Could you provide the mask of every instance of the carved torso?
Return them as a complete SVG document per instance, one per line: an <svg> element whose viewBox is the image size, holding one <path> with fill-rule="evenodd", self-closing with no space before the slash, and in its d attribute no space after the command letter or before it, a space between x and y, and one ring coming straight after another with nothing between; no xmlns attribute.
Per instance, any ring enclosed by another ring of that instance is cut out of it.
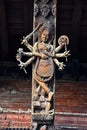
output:
<svg viewBox="0 0 87 130"><path fill-rule="evenodd" d="M35 66L36 78L41 81L47 82L48 81L52 78L54 71L54 66L53 59L47 55L46 56L45 52L49 52L50 54L51 49L51 45L46 44L42 42L37 44L37 49L39 53L44 55L47 57L42 59L43 58L37 58L36 65Z"/></svg>

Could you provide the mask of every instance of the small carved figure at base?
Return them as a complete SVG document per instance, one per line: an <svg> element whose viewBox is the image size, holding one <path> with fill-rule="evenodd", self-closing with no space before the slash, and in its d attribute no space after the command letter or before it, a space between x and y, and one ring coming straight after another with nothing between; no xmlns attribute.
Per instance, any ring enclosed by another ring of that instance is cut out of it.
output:
<svg viewBox="0 0 87 130"><path fill-rule="evenodd" d="M47 126L45 125L41 127L40 130L47 130Z"/></svg>
<svg viewBox="0 0 87 130"><path fill-rule="evenodd" d="M31 130L36 130L38 126L38 123L37 122L33 122Z"/></svg>

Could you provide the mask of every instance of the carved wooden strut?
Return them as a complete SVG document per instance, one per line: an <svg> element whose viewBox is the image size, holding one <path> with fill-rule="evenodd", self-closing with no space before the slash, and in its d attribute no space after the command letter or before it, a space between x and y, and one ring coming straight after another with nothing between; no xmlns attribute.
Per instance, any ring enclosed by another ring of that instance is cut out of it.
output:
<svg viewBox="0 0 87 130"><path fill-rule="evenodd" d="M29 52L24 52L22 48L20 48L17 51L16 59L19 61L19 65L18 66L23 69L24 69L25 73L27 73L25 69L29 64L33 62L32 88L32 130L45 130L49 129L50 126L53 125L54 119L54 96L55 92L54 71L55 67L54 63L57 65L59 70L63 70L65 65L64 64L64 63L59 61L59 58L64 57L66 58L66 62L67 61L67 57L70 55L69 51L67 51L67 46L69 43L69 38L65 35L60 36L58 39L58 45L56 48L56 3L58 2L54 1L46 0L39 1L41 0L35 0L34 3L34 27L33 25L34 30L30 34L23 38L21 44L24 44L29 50ZM30 58L25 62L21 61L22 56L27 56ZM33 36L34 41L33 46L29 43L29 40L33 34ZM59 53L59 51L64 47L65 47L65 51L63 53Z"/></svg>

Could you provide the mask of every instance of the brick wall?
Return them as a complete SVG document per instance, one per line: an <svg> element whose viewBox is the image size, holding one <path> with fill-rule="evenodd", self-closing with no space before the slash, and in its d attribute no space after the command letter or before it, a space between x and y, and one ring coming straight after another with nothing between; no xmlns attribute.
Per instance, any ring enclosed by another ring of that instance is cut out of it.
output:
<svg viewBox="0 0 87 130"><path fill-rule="evenodd" d="M87 130L87 117L85 116L79 116L81 115L77 116L71 115L72 116L66 115L67 116L61 115L56 115L55 118L55 126L59 126L58 125L66 128L69 127L74 128L78 128L78 130Z"/></svg>
<svg viewBox="0 0 87 130"><path fill-rule="evenodd" d="M29 114L15 114L3 113L5 114L0 114L0 128L29 128L31 125L31 115Z"/></svg>
<svg viewBox="0 0 87 130"><path fill-rule="evenodd" d="M30 113L26 113L31 107L31 81L29 80L2 80L4 79L0 80L0 126L1 128L5 127L4 128L10 127L8 128L29 128L31 124L31 115ZM55 105L55 113L56 111L55 120L55 125L60 125L65 126L63 125L83 127L85 128L83 129L87 128L87 95L87 83L85 82L72 82L56 81L56 86ZM7 113L6 110L12 110L16 111L16 113L8 111ZM25 111L23 112L25 113L20 112L19 114L19 110ZM1 111L1 109L2 107L4 111ZM76 112L76 116L75 114Z"/></svg>

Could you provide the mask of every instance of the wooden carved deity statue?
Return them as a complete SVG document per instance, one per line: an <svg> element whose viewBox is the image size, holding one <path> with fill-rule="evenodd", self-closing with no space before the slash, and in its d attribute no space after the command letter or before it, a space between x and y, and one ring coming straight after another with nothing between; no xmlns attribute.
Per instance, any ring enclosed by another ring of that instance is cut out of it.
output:
<svg viewBox="0 0 87 130"><path fill-rule="evenodd" d="M23 39L21 43L27 47L29 51L28 52L24 52L22 48L19 48L17 52L16 58L19 62L19 64L20 68L24 69L25 73L27 73L25 68L31 63L33 62L32 77L32 121L32 130L47 130L53 124L54 118L54 112L55 114L54 105L55 85L55 79L54 81L55 75L55 64L57 65L59 70L63 70L65 65L64 64L64 63L59 61L59 58L64 57L65 57L67 61L67 57L71 54L69 54L69 51L67 51L67 46L69 43L69 38L65 35L60 36L58 39L58 45L56 48L56 40L55 35L56 29L55 22L56 14L55 9L56 11L56 5L55 1L50 2L49 0L44 0L40 1L38 0L34 2L34 10L35 8L34 15L34 31L25 37ZM26 56L30 58L25 62L24 63L21 59L22 56ZM29 43L29 39L30 39L33 34L33 46ZM65 51L63 53L59 53L59 51L64 47L65 47Z"/></svg>

